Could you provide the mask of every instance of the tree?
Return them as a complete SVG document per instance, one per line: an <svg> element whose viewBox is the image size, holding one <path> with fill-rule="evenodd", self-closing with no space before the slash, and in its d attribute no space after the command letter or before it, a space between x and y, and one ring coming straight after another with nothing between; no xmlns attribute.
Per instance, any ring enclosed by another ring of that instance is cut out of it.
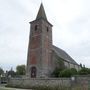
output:
<svg viewBox="0 0 90 90"><path fill-rule="evenodd" d="M16 68L16 74L19 75L25 75L26 71L25 65L18 65Z"/></svg>
<svg viewBox="0 0 90 90"><path fill-rule="evenodd" d="M0 77L3 73L4 75L4 71L1 67L0 69Z"/></svg>
<svg viewBox="0 0 90 90"><path fill-rule="evenodd" d="M82 69L78 71L78 74L81 75L86 75L90 74L90 69L88 68L82 67Z"/></svg>
<svg viewBox="0 0 90 90"><path fill-rule="evenodd" d="M82 69L83 66L80 62L80 66Z"/></svg>
<svg viewBox="0 0 90 90"><path fill-rule="evenodd" d="M90 68L88 68L88 74L90 74Z"/></svg>
<svg viewBox="0 0 90 90"><path fill-rule="evenodd" d="M15 72L11 67L11 70L7 71L7 78L9 76L13 77L17 74Z"/></svg>

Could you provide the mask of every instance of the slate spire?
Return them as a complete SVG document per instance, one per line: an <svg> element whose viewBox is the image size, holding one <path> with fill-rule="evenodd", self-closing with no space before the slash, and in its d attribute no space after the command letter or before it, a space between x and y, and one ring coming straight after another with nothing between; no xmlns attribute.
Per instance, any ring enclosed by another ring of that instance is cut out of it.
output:
<svg viewBox="0 0 90 90"><path fill-rule="evenodd" d="M36 20L42 18L46 20L47 20L47 19L44 8L42 3L41 2L40 8L37 15Z"/></svg>

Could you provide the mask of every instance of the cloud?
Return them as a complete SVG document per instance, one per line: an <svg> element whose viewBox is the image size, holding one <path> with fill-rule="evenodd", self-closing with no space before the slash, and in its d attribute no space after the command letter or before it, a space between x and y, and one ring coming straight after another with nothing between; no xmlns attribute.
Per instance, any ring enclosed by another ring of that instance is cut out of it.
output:
<svg viewBox="0 0 90 90"><path fill-rule="evenodd" d="M43 2L48 19L54 26L53 27L53 41L54 45L55 45L65 50L65 51L69 53L69 55L73 57L78 63L82 62L84 64L88 67L90 67L90 49L89 51L90 45L90 34L89 36L90 30L90 4L89 6L90 1L88 0L58 0L56 3L56 0L50 1L52 0L43 0ZM26 64L27 56L27 51L29 38L30 26L28 22L29 22L35 19L40 5L41 0L18 0L13 0L15 1L10 0L4 1L6 0L0 0L0 66L4 67L6 70L7 68L10 69L13 65L14 69L16 65L21 64Z"/></svg>

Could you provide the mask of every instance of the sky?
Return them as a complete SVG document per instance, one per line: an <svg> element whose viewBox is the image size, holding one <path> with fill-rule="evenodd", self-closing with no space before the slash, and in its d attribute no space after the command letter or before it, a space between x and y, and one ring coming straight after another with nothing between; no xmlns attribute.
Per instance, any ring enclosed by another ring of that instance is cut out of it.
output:
<svg viewBox="0 0 90 90"><path fill-rule="evenodd" d="M44 7L48 20L52 25L53 23L53 44L66 51L78 64L82 63L83 64L87 67L90 68L90 4L90 0L48 0L42 0ZM15 69L17 65L26 64L27 60L27 55L29 36L30 30L30 26L29 22L35 20L37 14L41 3L41 0L0 0L0 67L4 68L4 70L10 70L11 68Z"/></svg>

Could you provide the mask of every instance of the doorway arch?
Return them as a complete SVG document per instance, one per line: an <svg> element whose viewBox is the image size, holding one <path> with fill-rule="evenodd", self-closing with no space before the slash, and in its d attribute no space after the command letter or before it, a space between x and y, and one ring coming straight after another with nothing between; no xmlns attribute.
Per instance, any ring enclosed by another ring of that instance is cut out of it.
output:
<svg viewBox="0 0 90 90"><path fill-rule="evenodd" d="M31 78L36 78L36 76L37 70L35 66L34 66L32 67L31 68Z"/></svg>

